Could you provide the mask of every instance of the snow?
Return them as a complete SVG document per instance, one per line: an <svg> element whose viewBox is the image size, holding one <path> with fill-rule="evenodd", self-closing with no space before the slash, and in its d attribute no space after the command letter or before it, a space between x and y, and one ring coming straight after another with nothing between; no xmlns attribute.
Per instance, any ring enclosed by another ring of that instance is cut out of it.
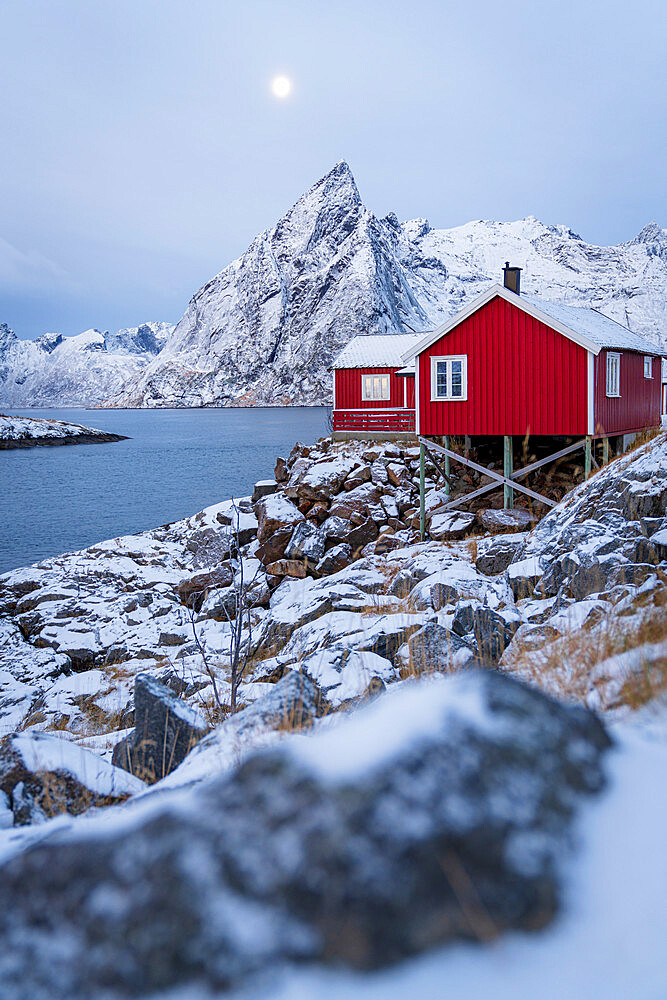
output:
<svg viewBox="0 0 667 1000"><path fill-rule="evenodd" d="M354 337L346 346L336 358L332 364L332 369L362 368L399 367L403 365L402 359L421 339L420 335L408 335L399 333L384 336L372 335Z"/></svg>
<svg viewBox="0 0 667 1000"><path fill-rule="evenodd" d="M16 417L0 414L0 441L44 440L86 436L94 437L104 435L103 431L80 425L53 419L39 418Z"/></svg>
<svg viewBox="0 0 667 1000"><path fill-rule="evenodd" d="M88 789L101 797L131 795L141 791L145 788L144 783L124 770L114 767L96 754L64 739L40 733L26 733L14 735L11 739L11 745L20 755L27 770L34 773L54 771L62 771L68 773Z"/></svg>
<svg viewBox="0 0 667 1000"><path fill-rule="evenodd" d="M169 324L152 322L121 330L114 334L91 329L70 337L49 333L35 340L19 340L7 326L0 322L0 369L5 377L0 380L0 405L19 406L67 406L99 403L118 392L126 380L141 373L162 347L173 327Z"/></svg>
<svg viewBox="0 0 667 1000"><path fill-rule="evenodd" d="M667 826L667 798L660 794L667 765L667 747L649 743L629 731L619 730L616 734L619 744L610 759L610 787L599 800L586 806L577 834L579 851L570 867L562 915L550 928L538 933L508 935L487 946L456 944L380 972L359 974L342 971L313 969L284 971L253 992L254 1000L402 1000L409 996L425 1000L473 1000L515 1000L538 997L542 1000L629 1000L662 1000L667 994L667 961L664 944L667 861L663 841ZM354 772L354 747L348 747L341 770ZM331 731L312 740L325 748ZM325 759L320 762L324 773L337 770ZM229 1000L241 1000L249 994L235 992ZM300 758L308 764L305 743Z"/></svg>
<svg viewBox="0 0 667 1000"><path fill-rule="evenodd" d="M456 715L487 731L495 725L485 706L482 688L470 674L450 675L444 684L442 678L425 679L418 684L407 682L395 684L379 699L340 723L306 737L293 736L288 748L291 754L320 779L336 783L345 783L369 773L401 755L407 748L427 735L440 733L449 715Z"/></svg>
<svg viewBox="0 0 667 1000"><path fill-rule="evenodd" d="M504 262L509 259L523 265L522 283L527 295L576 306L592 307L659 345L667 328L667 238L659 226L620 246L598 247L588 244L565 226L550 226L532 217L510 222L480 220L450 229L431 229L423 219L399 224L393 215L380 220L364 207L349 167L341 162L307 191L277 224L255 238L244 254L207 282L195 295L160 355L126 384L117 405L166 406L329 403L331 396L331 364L370 367L381 363L371 340L391 334L377 349L392 351L385 366L400 368L404 362L392 353L401 339L439 326L500 279Z"/></svg>
<svg viewBox="0 0 667 1000"><path fill-rule="evenodd" d="M601 348L614 348L637 351L648 354L657 354L656 345L652 343L596 310L553 302L534 297L520 296L527 302L557 321L564 324L576 333L583 335Z"/></svg>
<svg viewBox="0 0 667 1000"><path fill-rule="evenodd" d="M514 580L520 578L528 578L541 576L543 572L539 558L532 556L511 564L508 569L509 579Z"/></svg>

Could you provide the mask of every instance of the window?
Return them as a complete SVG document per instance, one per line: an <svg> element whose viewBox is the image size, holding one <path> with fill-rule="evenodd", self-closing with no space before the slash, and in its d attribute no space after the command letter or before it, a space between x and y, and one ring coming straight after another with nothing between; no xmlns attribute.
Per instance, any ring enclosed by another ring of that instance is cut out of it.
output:
<svg viewBox="0 0 667 1000"><path fill-rule="evenodd" d="M467 399L467 355L462 355L443 357L431 357L431 400L463 401Z"/></svg>
<svg viewBox="0 0 667 1000"><path fill-rule="evenodd" d="M362 375L362 400L366 401L379 400L390 400L390 377L387 373L379 375Z"/></svg>
<svg viewBox="0 0 667 1000"><path fill-rule="evenodd" d="M620 359L621 355L617 353L607 352L607 376L606 395L609 397L620 397Z"/></svg>
<svg viewBox="0 0 667 1000"><path fill-rule="evenodd" d="M648 379L653 379L652 369L653 365L653 360L652 356L644 356L644 377Z"/></svg>

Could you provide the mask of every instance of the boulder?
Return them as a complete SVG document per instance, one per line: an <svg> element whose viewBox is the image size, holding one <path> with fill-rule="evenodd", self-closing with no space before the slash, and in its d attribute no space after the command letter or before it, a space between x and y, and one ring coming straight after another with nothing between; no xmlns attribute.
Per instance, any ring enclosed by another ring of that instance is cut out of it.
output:
<svg viewBox="0 0 667 1000"><path fill-rule="evenodd" d="M293 528L287 527L275 531L267 536L258 546L255 552L256 558L260 560L265 566L278 560L284 557L286 548L292 536Z"/></svg>
<svg viewBox="0 0 667 1000"><path fill-rule="evenodd" d="M493 576L505 571L522 546L525 538L519 533L513 533L504 535L500 534L488 539L482 539L477 541L477 556L475 563L477 571L488 576Z"/></svg>
<svg viewBox="0 0 667 1000"><path fill-rule="evenodd" d="M149 784L159 780L178 766L196 743L205 735L209 728L199 713L174 695L168 687L150 674L138 674L135 679L134 700L135 726L134 731L127 739L116 745L112 758L113 764L140 777Z"/></svg>
<svg viewBox="0 0 667 1000"><path fill-rule="evenodd" d="M431 517L428 528L429 534L434 540L455 540L464 537L471 529L475 523L475 514L459 511L448 511L436 514Z"/></svg>
<svg viewBox="0 0 667 1000"><path fill-rule="evenodd" d="M349 531L346 536L346 542L352 547L353 552L361 548L378 537L378 527L374 520L369 516L360 524Z"/></svg>
<svg viewBox="0 0 667 1000"><path fill-rule="evenodd" d="M330 575L338 572L350 564L352 560L352 550L350 545L346 543L341 543L332 547L325 553L317 564L315 571L317 576L321 577Z"/></svg>
<svg viewBox="0 0 667 1000"><path fill-rule="evenodd" d="M280 559L266 566L266 573L272 576L287 576L295 578L305 578L307 574L307 567L305 562L301 560Z"/></svg>
<svg viewBox="0 0 667 1000"><path fill-rule="evenodd" d="M327 537L325 533L306 520L295 527L285 551L285 558L289 560L307 560L312 564L316 564L323 556Z"/></svg>
<svg viewBox="0 0 667 1000"><path fill-rule="evenodd" d="M473 601L460 601L456 608L452 624L452 630L461 637L472 634L480 657L494 663L500 659L520 624L519 616L504 616L489 607Z"/></svg>
<svg viewBox="0 0 667 1000"><path fill-rule="evenodd" d="M262 497L276 493L278 488L278 484L276 480L264 480L256 482L251 499L253 504L262 498Z"/></svg>
<svg viewBox="0 0 667 1000"><path fill-rule="evenodd" d="M304 520L304 516L292 502L281 494L272 494L260 500L254 507L258 522L257 538L261 544L276 531L288 528L292 529L299 523Z"/></svg>
<svg viewBox="0 0 667 1000"><path fill-rule="evenodd" d="M345 479L343 486L346 491L349 491L360 485L371 480L371 468L367 465L362 465L352 470Z"/></svg>
<svg viewBox="0 0 667 1000"><path fill-rule="evenodd" d="M463 669L471 665L475 660L475 651L464 639L454 632L436 622L428 622L422 628L415 632L399 650L395 661L403 676L409 676L433 673L448 673Z"/></svg>
<svg viewBox="0 0 667 1000"><path fill-rule="evenodd" d="M323 522L322 531L327 541L327 544L335 545L345 540L352 529L351 520L335 515L329 517Z"/></svg>
<svg viewBox="0 0 667 1000"><path fill-rule="evenodd" d="M563 859L572 851L573 833L584 807L605 785L605 756L611 742L598 718L583 709L562 707L537 691L494 672L469 672L391 689L337 725L310 736L286 736L284 746L255 754L236 769L156 801L151 809L125 809L109 824L82 831L66 829L7 859L0 868L0 980L7 1000L113 995L116 999L174 992L185 995L251 988L251 975L293 962L378 970L460 939L471 948L509 931L537 931L556 916L563 893Z"/></svg>
<svg viewBox="0 0 667 1000"><path fill-rule="evenodd" d="M290 486L296 486L298 498L314 501L326 501L341 490L346 479L350 473L360 465L359 459L351 456L339 456L312 463L296 477L294 469L290 478Z"/></svg>
<svg viewBox="0 0 667 1000"><path fill-rule="evenodd" d="M509 583L516 601L531 596L543 576L543 571L539 557L531 556L511 563L507 571Z"/></svg>
<svg viewBox="0 0 667 1000"><path fill-rule="evenodd" d="M6 795L13 814L13 824L20 825L42 822L61 813L79 814L91 807L117 803L145 789L142 781L109 763L91 751L78 746L65 738L40 732L26 732L12 734L5 739L0 747L0 791Z"/></svg>
<svg viewBox="0 0 667 1000"><path fill-rule="evenodd" d="M178 585L177 590L180 601L185 605L199 610L207 592L213 588L224 588L229 586L233 583L234 573L229 563L222 563L214 567L210 571L198 572L187 577Z"/></svg>
<svg viewBox="0 0 667 1000"><path fill-rule="evenodd" d="M357 515L363 519L367 518L369 511L369 507L375 504L379 505L381 495L377 488L371 483L365 483L356 487L348 493L344 493L334 499L329 509L330 516L336 516L348 520Z"/></svg>
<svg viewBox="0 0 667 1000"><path fill-rule="evenodd" d="M537 519L524 509L519 507L512 509L487 509L478 512L477 517L485 531L502 533L527 531L535 524Z"/></svg>
<svg viewBox="0 0 667 1000"><path fill-rule="evenodd" d="M274 478L279 483L287 482L289 475L286 461L282 458L278 456L274 470Z"/></svg>

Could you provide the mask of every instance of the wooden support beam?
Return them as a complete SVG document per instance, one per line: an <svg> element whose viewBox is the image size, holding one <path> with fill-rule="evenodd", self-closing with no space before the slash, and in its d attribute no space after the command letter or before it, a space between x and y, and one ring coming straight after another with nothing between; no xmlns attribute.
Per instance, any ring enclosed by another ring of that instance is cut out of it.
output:
<svg viewBox="0 0 667 1000"><path fill-rule="evenodd" d="M450 466L450 459L448 455L445 455L445 481L446 479L445 492L447 496L451 493ZM449 450L449 435L444 435L444 447Z"/></svg>
<svg viewBox="0 0 667 1000"><path fill-rule="evenodd" d="M420 537L423 542L425 536L425 445L421 438L419 439L420 445Z"/></svg>
<svg viewBox="0 0 667 1000"><path fill-rule="evenodd" d="M553 462L584 447L586 443L586 439L581 439L575 443L564 448L544 458L534 462L524 467L517 472L513 473L512 478L516 479L524 477L537 469Z"/></svg>
<svg viewBox="0 0 667 1000"><path fill-rule="evenodd" d="M609 438L605 437L603 440L603 465L607 465L610 460L610 445Z"/></svg>
<svg viewBox="0 0 667 1000"><path fill-rule="evenodd" d="M513 472L513 438L509 435L504 435L504 475L507 480L511 479ZM512 509L514 505L514 495L513 488L506 483L503 488L504 492L504 509Z"/></svg>
<svg viewBox="0 0 667 1000"><path fill-rule="evenodd" d="M449 455L452 460L461 464L465 465L503 485L507 484L512 486L520 492L548 506L552 507L557 506L555 502L537 493L518 483L515 479L509 479L469 459L439 445L432 441L419 437L420 446L424 444L438 452ZM462 497L459 502L463 502L466 497Z"/></svg>
<svg viewBox="0 0 667 1000"><path fill-rule="evenodd" d="M587 435L585 442L584 477L587 481L591 474L592 450L592 438Z"/></svg>

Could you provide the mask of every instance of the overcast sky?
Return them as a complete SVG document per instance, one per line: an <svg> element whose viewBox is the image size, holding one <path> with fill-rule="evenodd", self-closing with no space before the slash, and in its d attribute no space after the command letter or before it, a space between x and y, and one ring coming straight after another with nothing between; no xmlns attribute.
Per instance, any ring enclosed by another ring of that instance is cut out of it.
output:
<svg viewBox="0 0 667 1000"><path fill-rule="evenodd" d="M493 0L413 0L409 2L217 0L0 0L0 206L0 317L24 337L58 330L70 335L91 326L114 329L152 319L177 321L195 290L246 248L256 233L272 225L297 197L342 157L350 164L366 206L381 216L392 210L402 219L425 215L434 227L449 227L477 218L508 220L534 214L547 223L566 223L591 242L605 245L629 239L652 218L667 227L667 3L663 0ZM293 94L282 102L271 96L270 80L280 72L293 79Z"/></svg>

